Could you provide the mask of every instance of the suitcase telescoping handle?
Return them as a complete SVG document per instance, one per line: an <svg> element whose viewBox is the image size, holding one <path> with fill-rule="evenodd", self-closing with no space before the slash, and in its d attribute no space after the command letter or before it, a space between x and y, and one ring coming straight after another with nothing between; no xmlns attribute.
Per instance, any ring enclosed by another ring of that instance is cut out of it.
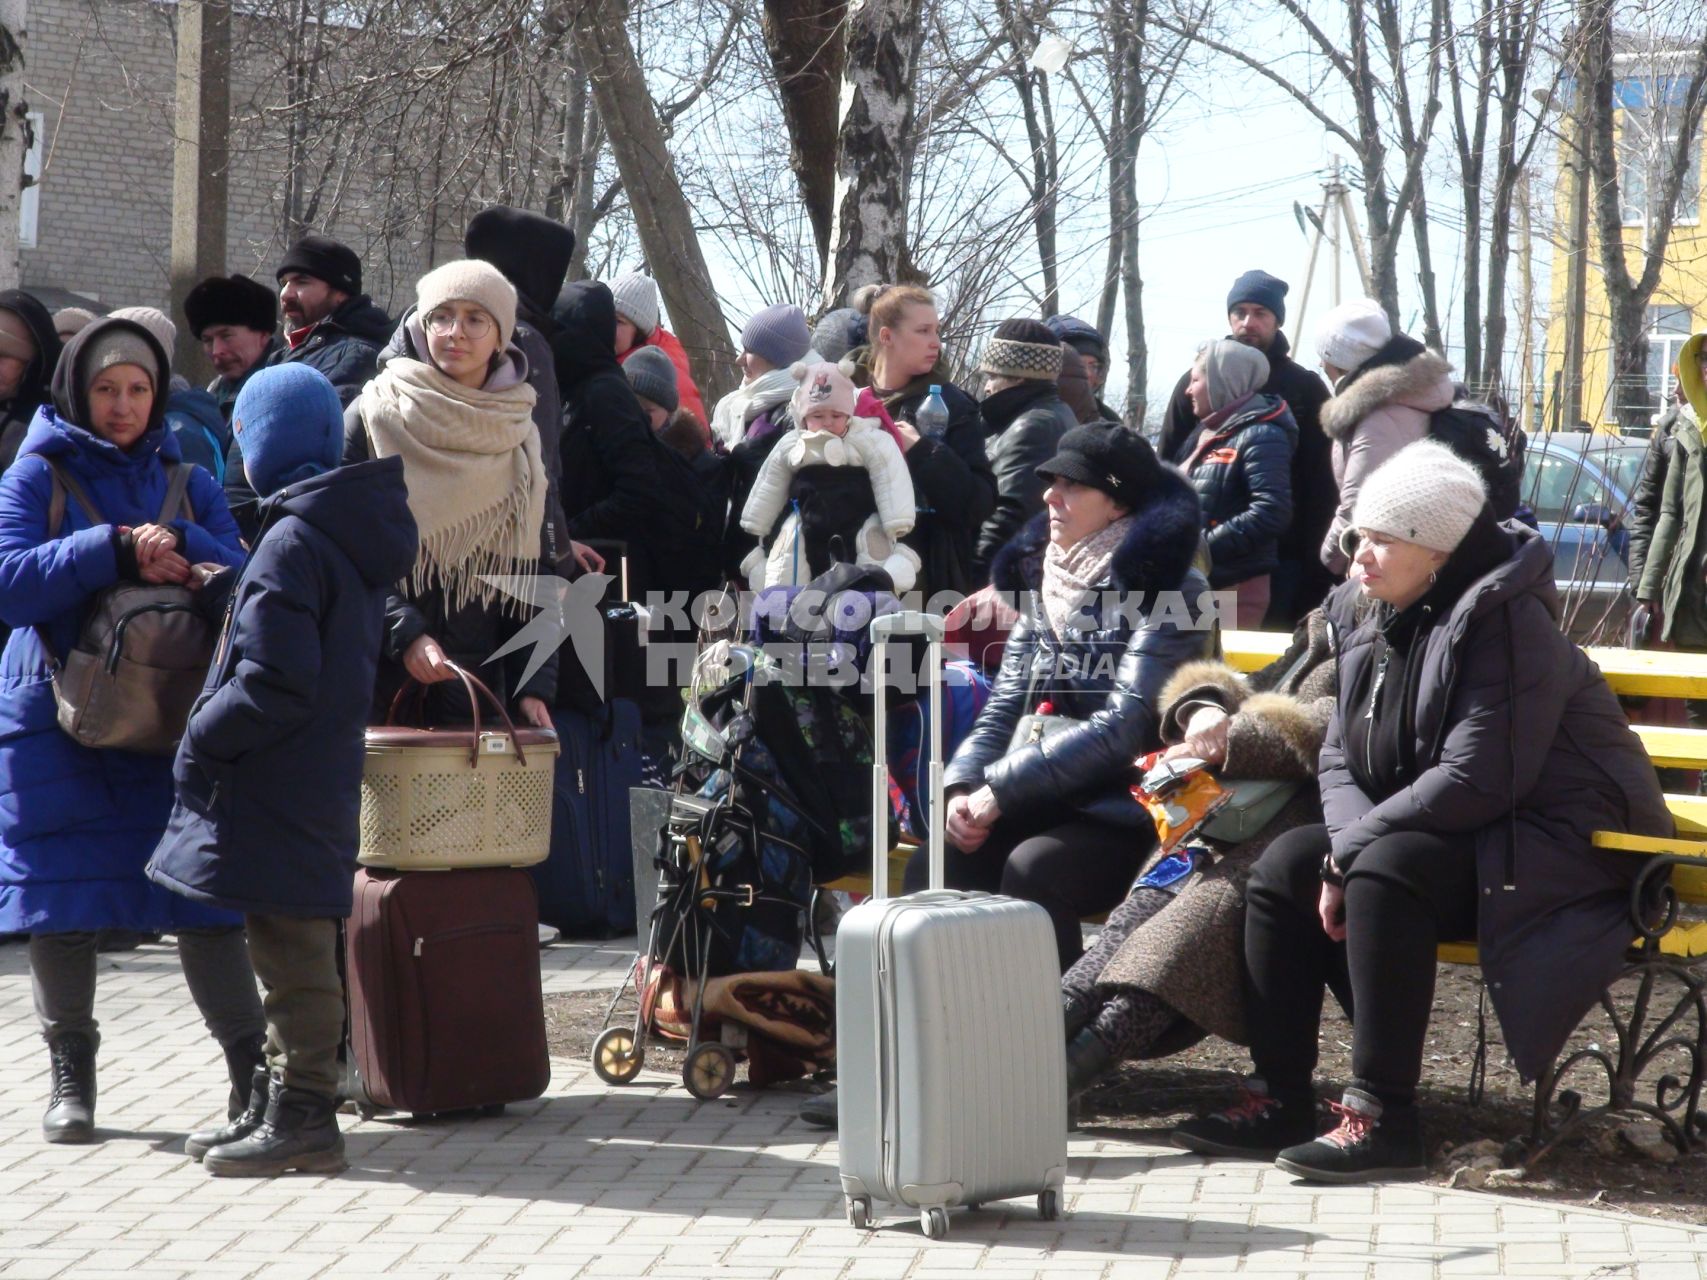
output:
<svg viewBox="0 0 1707 1280"><path fill-rule="evenodd" d="M470 744L470 768L477 768L479 764L480 744L483 728L481 720L481 696L495 709L510 740L518 765L526 766L522 745L514 723L502 703L483 681L456 663L447 661L446 665L460 678L468 695L473 717L473 726ZM396 725L397 717L408 699L424 695L426 686L407 675L396 694L388 711L386 722L387 727Z"/></svg>
<svg viewBox="0 0 1707 1280"><path fill-rule="evenodd" d="M894 639L925 638L930 736L928 782L929 791L928 846L929 889L940 890L944 883L944 811L943 800L942 697L944 622L940 617L920 612L908 611L879 616L871 623L872 669L875 674L872 818L874 853L872 896L877 899L888 897L888 836L890 808L889 779L887 760L887 717L883 679L887 671L887 644Z"/></svg>

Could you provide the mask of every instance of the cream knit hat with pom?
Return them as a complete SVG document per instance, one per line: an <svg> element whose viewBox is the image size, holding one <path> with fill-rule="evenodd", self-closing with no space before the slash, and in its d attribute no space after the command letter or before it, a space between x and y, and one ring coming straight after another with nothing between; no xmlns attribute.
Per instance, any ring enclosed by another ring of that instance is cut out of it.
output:
<svg viewBox="0 0 1707 1280"><path fill-rule="evenodd" d="M500 330L500 351L511 344L516 324L517 295L514 287L497 268L481 260L465 259L448 262L421 277L416 284L420 323L438 307L453 300L477 305L491 315Z"/></svg>

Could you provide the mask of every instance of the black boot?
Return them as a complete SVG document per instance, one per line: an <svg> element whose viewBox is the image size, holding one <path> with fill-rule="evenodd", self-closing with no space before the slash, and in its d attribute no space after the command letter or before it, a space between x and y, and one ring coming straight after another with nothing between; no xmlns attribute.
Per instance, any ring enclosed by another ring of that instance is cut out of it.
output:
<svg viewBox="0 0 1707 1280"><path fill-rule="evenodd" d="M1067 1046L1067 1090L1069 1098L1076 1098L1101 1081L1117 1064L1116 1058L1104 1040L1092 1028L1086 1027L1075 1035Z"/></svg>
<svg viewBox="0 0 1707 1280"><path fill-rule="evenodd" d="M831 1089L824 1092L808 1096L800 1108L799 1115L802 1121L815 1127L827 1129L837 1129L839 1122L837 1090Z"/></svg>
<svg viewBox="0 0 1707 1280"><path fill-rule="evenodd" d="M1329 1104L1341 1120L1337 1128L1317 1139L1282 1150L1275 1161L1277 1168L1309 1181L1332 1183L1359 1183L1375 1181L1414 1181L1427 1177L1428 1167L1416 1105L1386 1105L1367 1091L1348 1087L1341 1103Z"/></svg>
<svg viewBox="0 0 1707 1280"><path fill-rule="evenodd" d="M1090 998L1080 993L1069 993L1063 995L1063 1005L1065 1032L1066 1039L1069 1043L1090 1023L1096 1010Z"/></svg>
<svg viewBox="0 0 1707 1280"><path fill-rule="evenodd" d="M263 1122L269 1098L270 1077L266 1068L263 1064L252 1070L249 1096L245 1108L226 1125L218 1129L194 1132L186 1139L184 1147L185 1153L200 1162L211 1148L240 1140L250 1135Z"/></svg>
<svg viewBox="0 0 1707 1280"><path fill-rule="evenodd" d="M271 1177L289 1172L336 1173L346 1168L343 1139L336 1122L336 1098L286 1086L278 1078L269 1080L269 1095L264 1118L251 1134L234 1142L212 1147L206 1152L202 1165L215 1177Z"/></svg>
<svg viewBox="0 0 1707 1280"><path fill-rule="evenodd" d="M248 1109L253 1093L252 1083L256 1072L266 1070L265 1039L264 1034L257 1034L222 1046L231 1087L228 1102L228 1120L237 1120Z"/></svg>
<svg viewBox="0 0 1707 1280"><path fill-rule="evenodd" d="M1247 1159L1273 1160L1281 1150L1310 1140L1317 1132L1314 1096L1309 1092L1286 1096L1271 1095L1262 1079L1253 1076L1242 1086L1240 1101L1222 1112L1185 1121L1174 1129L1172 1139L1174 1146L1204 1154Z"/></svg>
<svg viewBox="0 0 1707 1280"><path fill-rule="evenodd" d="M96 1098L96 1040L92 1035L80 1033L63 1033L49 1041L51 1072L51 1091L49 1105L42 1122L43 1138L50 1143L75 1144L92 1142L94 1138L94 1113Z"/></svg>

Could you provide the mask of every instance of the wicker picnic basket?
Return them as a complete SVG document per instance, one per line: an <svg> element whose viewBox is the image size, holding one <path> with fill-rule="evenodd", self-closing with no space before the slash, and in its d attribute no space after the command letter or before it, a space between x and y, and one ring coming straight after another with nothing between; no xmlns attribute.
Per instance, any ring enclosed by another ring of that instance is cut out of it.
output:
<svg viewBox="0 0 1707 1280"><path fill-rule="evenodd" d="M496 866L521 867L543 862L549 854L554 772L561 745L555 731L516 727L497 698L472 674L456 666L474 711L472 726L443 729L398 727L399 710L420 687L409 681L394 700L385 726L368 728L361 797L359 861L365 866L407 870L442 870ZM487 728L481 720L482 700L497 712L502 728Z"/></svg>

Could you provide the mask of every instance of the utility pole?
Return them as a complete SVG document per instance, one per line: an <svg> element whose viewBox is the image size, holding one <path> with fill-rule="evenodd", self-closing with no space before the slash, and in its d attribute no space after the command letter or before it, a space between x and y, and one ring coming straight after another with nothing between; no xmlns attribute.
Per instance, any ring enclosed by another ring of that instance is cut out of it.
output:
<svg viewBox="0 0 1707 1280"><path fill-rule="evenodd" d="M1574 430L1583 419L1582 405L1586 312L1586 290L1589 253L1589 175L1587 115L1582 76L1582 54L1578 52L1571 100L1563 131L1567 156L1563 165L1571 190L1565 246L1566 270L1566 312L1564 320L1563 385L1563 429ZM1587 41L1578 38L1575 43L1580 50Z"/></svg>
<svg viewBox="0 0 1707 1280"><path fill-rule="evenodd" d="M1337 306L1342 300L1342 280L1341 261L1342 243L1349 241L1357 271L1360 290L1367 297L1371 291L1370 273L1364 245L1350 197L1350 189L1342 179L1340 163L1336 159L1323 184L1323 197L1319 210L1307 210L1294 205L1302 227L1306 219L1314 227L1300 302L1294 322L1294 332L1302 333L1320 251L1325 241L1330 246L1332 254L1331 273L1332 305ZM1332 231L1327 230L1331 219Z"/></svg>
<svg viewBox="0 0 1707 1280"><path fill-rule="evenodd" d="M179 331L173 366L193 383L207 381L212 372L200 345L190 332L183 306L186 295L201 278L226 272L230 45L230 0L178 0L177 58L173 153L173 193L170 267L172 314Z"/></svg>

